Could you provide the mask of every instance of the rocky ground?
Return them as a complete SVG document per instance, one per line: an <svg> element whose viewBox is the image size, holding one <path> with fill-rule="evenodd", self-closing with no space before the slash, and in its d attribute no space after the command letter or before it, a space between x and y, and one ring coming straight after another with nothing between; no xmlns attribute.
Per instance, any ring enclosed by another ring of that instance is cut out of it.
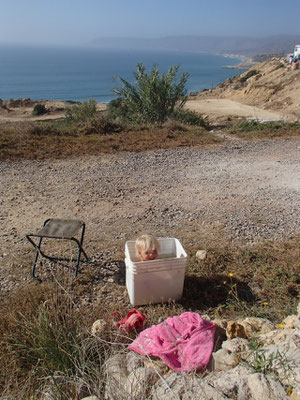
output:
<svg viewBox="0 0 300 400"><path fill-rule="evenodd" d="M33 250L24 235L41 226L42 222L49 217L82 219L87 224L85 240L87 252L92 256L99 252L109 250L122 258L125 241L134 238L142 232L150 232L160 236L179 237L184 243L201 247L208 237L222 238L226 241L254 242L263 239L281 240L292 236L299 231L300 211L300 165L299 161L300 143L298 139L280 139L256 142L230 141L224 145L206 148L185 148L113 155L103 155L76 159L33 161L2 162L0 166L1 174L0 199L1 211L1 240L0 265L3 286L9 270L14 269L15 279L20 280L27 278L33 255ZM26 270L18 269L17 265L25 266Z"/></svg>

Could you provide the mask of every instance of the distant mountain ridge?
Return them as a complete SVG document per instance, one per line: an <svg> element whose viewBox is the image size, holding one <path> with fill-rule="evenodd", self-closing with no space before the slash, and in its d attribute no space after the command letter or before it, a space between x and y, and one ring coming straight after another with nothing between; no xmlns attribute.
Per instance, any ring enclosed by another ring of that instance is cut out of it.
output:
<svg viewBox="0 0 300 400"><path fill-rule="evenodd" d="M237 54L251 57L251 56L263 54L277 54L284 55L293 52L295 44L300 43L300 34L298 35L280 35L254 38L250 37L213 36L173 36L158 38L147 39L139 38L124 38L116 37L96 38L88 44L96 45L107 48L132 49L166 50L203 52L217 54Z"/></svg>

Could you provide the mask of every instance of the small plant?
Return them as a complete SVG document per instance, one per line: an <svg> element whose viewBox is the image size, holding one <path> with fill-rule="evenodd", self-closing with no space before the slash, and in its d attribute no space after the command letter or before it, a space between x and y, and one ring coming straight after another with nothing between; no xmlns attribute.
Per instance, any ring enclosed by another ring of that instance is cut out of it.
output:
<svg viewBox="0 0 300 400"><path fill-rule="evenodd" d="M66 117L68 121L77 122L85 121L89 119L94 117L96 113L96 106L97 104L95 99L91 99L88 101L89 102L85 101L84 102L79 104L75 104L71 106L66 109Z"/></svg>
<svg viewBox="0 0 300 400"><path fill-rule="evenodd" d="M172 117L177 121L187 125L198 126L200 126L204 128L208 128L208 123L202 116L197 113L193 111L187 110L177 110L173 113Z"/></svg>
<svg viewBox="0 0 300 400"><path fill-rule="evenodd" d="M258 71L254 69L255 70L251 70L246 73L246 75L244 75L244 76L240 78L240 82L242 83L246 82L249 78L258 74L259 74L259 71Z"/></svg>
<svg viewBox="0 0 300 400"><path fill-rule="evenodd" d="M189 75L188 73L182 73L178 83L176 77L180 65L172 66L167 73L159 73L158 67L154 66L148 75L144 65L139 63L137 67L137 71L134 75L135 79L135 83L131 84L122 78L119 78L123 85L121 89L114 89L113 92L120 97L119 103L120 107L120 115L132 122L151 124L158 123L162 123L176 111L182 108L187 99L185 86Z"/></svg>
<svg viewBox="0 0 300 400"><path fill-rule="evenodd" d="M114 122L110 119L105 116L101 116L99 117L95 117L88 120L81 124L80 129L79 128L80 133L86 135L97 134L104 135L119 132L122 130L122 126Z"/></svg>
<svg viewBox="0 0 300 400"><path fill-rule="evenodd" d="M44 105L40 103L39 103L35 105L33 109L32 114L36 116L45 114L47 111L47 110L45 106L46 105Z"/></svg>
<svg viewBox="0 0 300 400"><path fill-rule="evenodd" d="M274 353L267 354L258 340L254 338L249 340L250 352L249 356L246 363L251 369L253 373L271 374L277 376L278 374L278 368L282 368L288 376L289 372L289 362L285 355L280 353L277 349Z"/></svg>

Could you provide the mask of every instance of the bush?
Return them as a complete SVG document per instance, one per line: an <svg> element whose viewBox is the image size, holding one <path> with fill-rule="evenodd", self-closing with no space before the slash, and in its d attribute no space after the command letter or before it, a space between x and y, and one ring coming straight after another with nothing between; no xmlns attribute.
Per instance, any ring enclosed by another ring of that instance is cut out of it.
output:
<svg viewBox="0 0 300 400"><path fill-rule="evenodd" d="M92 118L88 120L81 124L80 129L80 133L85 135L98 134L103 135L112 133L119 132L123 129L122 128L119 124L115 123L109 118L105 116L102 116L98 117Z"/></svg>
<svg viewBox="0 0 300 400"><path fill-rule="evenodd" d="M172 117L177 121L187 125L198 126L205 127L203 128L208 128L208 123L202 116L197 113L193 111L187 110L178 110L174 112Z"/></svg>
<svg viewBox="0 0 300 400"><path fill-rule="evenodd" d="M159 73L158 67L154 66L149 75L145 71L145 66L140 63L137 66L137 71L134 75L135 79L135 83L131 84L122 78L119 78L123 85L121 89L114 89L113 92L120 97L117 103L113 103L111 108L115 108L115 112L119 113L119 117L132 122L151 124L156 123L162 123L173 114L175 110L180 110L183 106L187 99L185 85L189 75L188 73L182 73L178 83L175 79L179 68L179 64L171 67L166 74Z"/></svg>
<svg viewBox="0 0 300 400"><path fill-rule="evenodd" d="M240 82L242 83L246 82L249 78L258 74L259 74L259 71L255 70L251 70L247 72L245 76L244 74L244 76L240 78Z"/></svg>
<svg viewBox="0 0 300 400"><path fill-rule="evenodd" d="M46 107L44 107L46 106L40 103L39 103L35 105L33 109L32 114L36 116L38 115L42 115L46 113L47 111Z"/></svg>
<svg viewBox="0 0 300 400"><path fill-rule="evenodd" d="M66 109L66 117L68 121L74 121L76 122L85 121L89 119L94 117L96 113L96 102L94 99L90 99L89 102L85 101L84 102L79 104L75 104L71 106Z"/></svg>
<svg viewBox="0 0 300 400"><path fill-rule="evenodd" d="M119 97L119 98L112 100L109 104L108 102L106 113L108 118L114 120L112 119L116 119L120 121L129 122L130 118L130 114L129 109L125 102Z"/></svg>

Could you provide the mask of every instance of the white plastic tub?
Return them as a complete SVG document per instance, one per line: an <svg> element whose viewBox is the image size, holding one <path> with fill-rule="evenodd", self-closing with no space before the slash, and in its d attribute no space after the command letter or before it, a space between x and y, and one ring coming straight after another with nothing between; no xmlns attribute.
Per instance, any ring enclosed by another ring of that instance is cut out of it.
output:
<svg viewBox="0 0 300 400"><path fill-rule="evenodd" d="M159 238L158 241L160 246L159 251L159 258L155 260L141 261L137 258L135 248L135 241L127 241L125 245L126 284L131 304L135 306L153 303L157 303L175 300L179 300L182 296L187 259L187 255L178 239L174 238Z"/></svg>

